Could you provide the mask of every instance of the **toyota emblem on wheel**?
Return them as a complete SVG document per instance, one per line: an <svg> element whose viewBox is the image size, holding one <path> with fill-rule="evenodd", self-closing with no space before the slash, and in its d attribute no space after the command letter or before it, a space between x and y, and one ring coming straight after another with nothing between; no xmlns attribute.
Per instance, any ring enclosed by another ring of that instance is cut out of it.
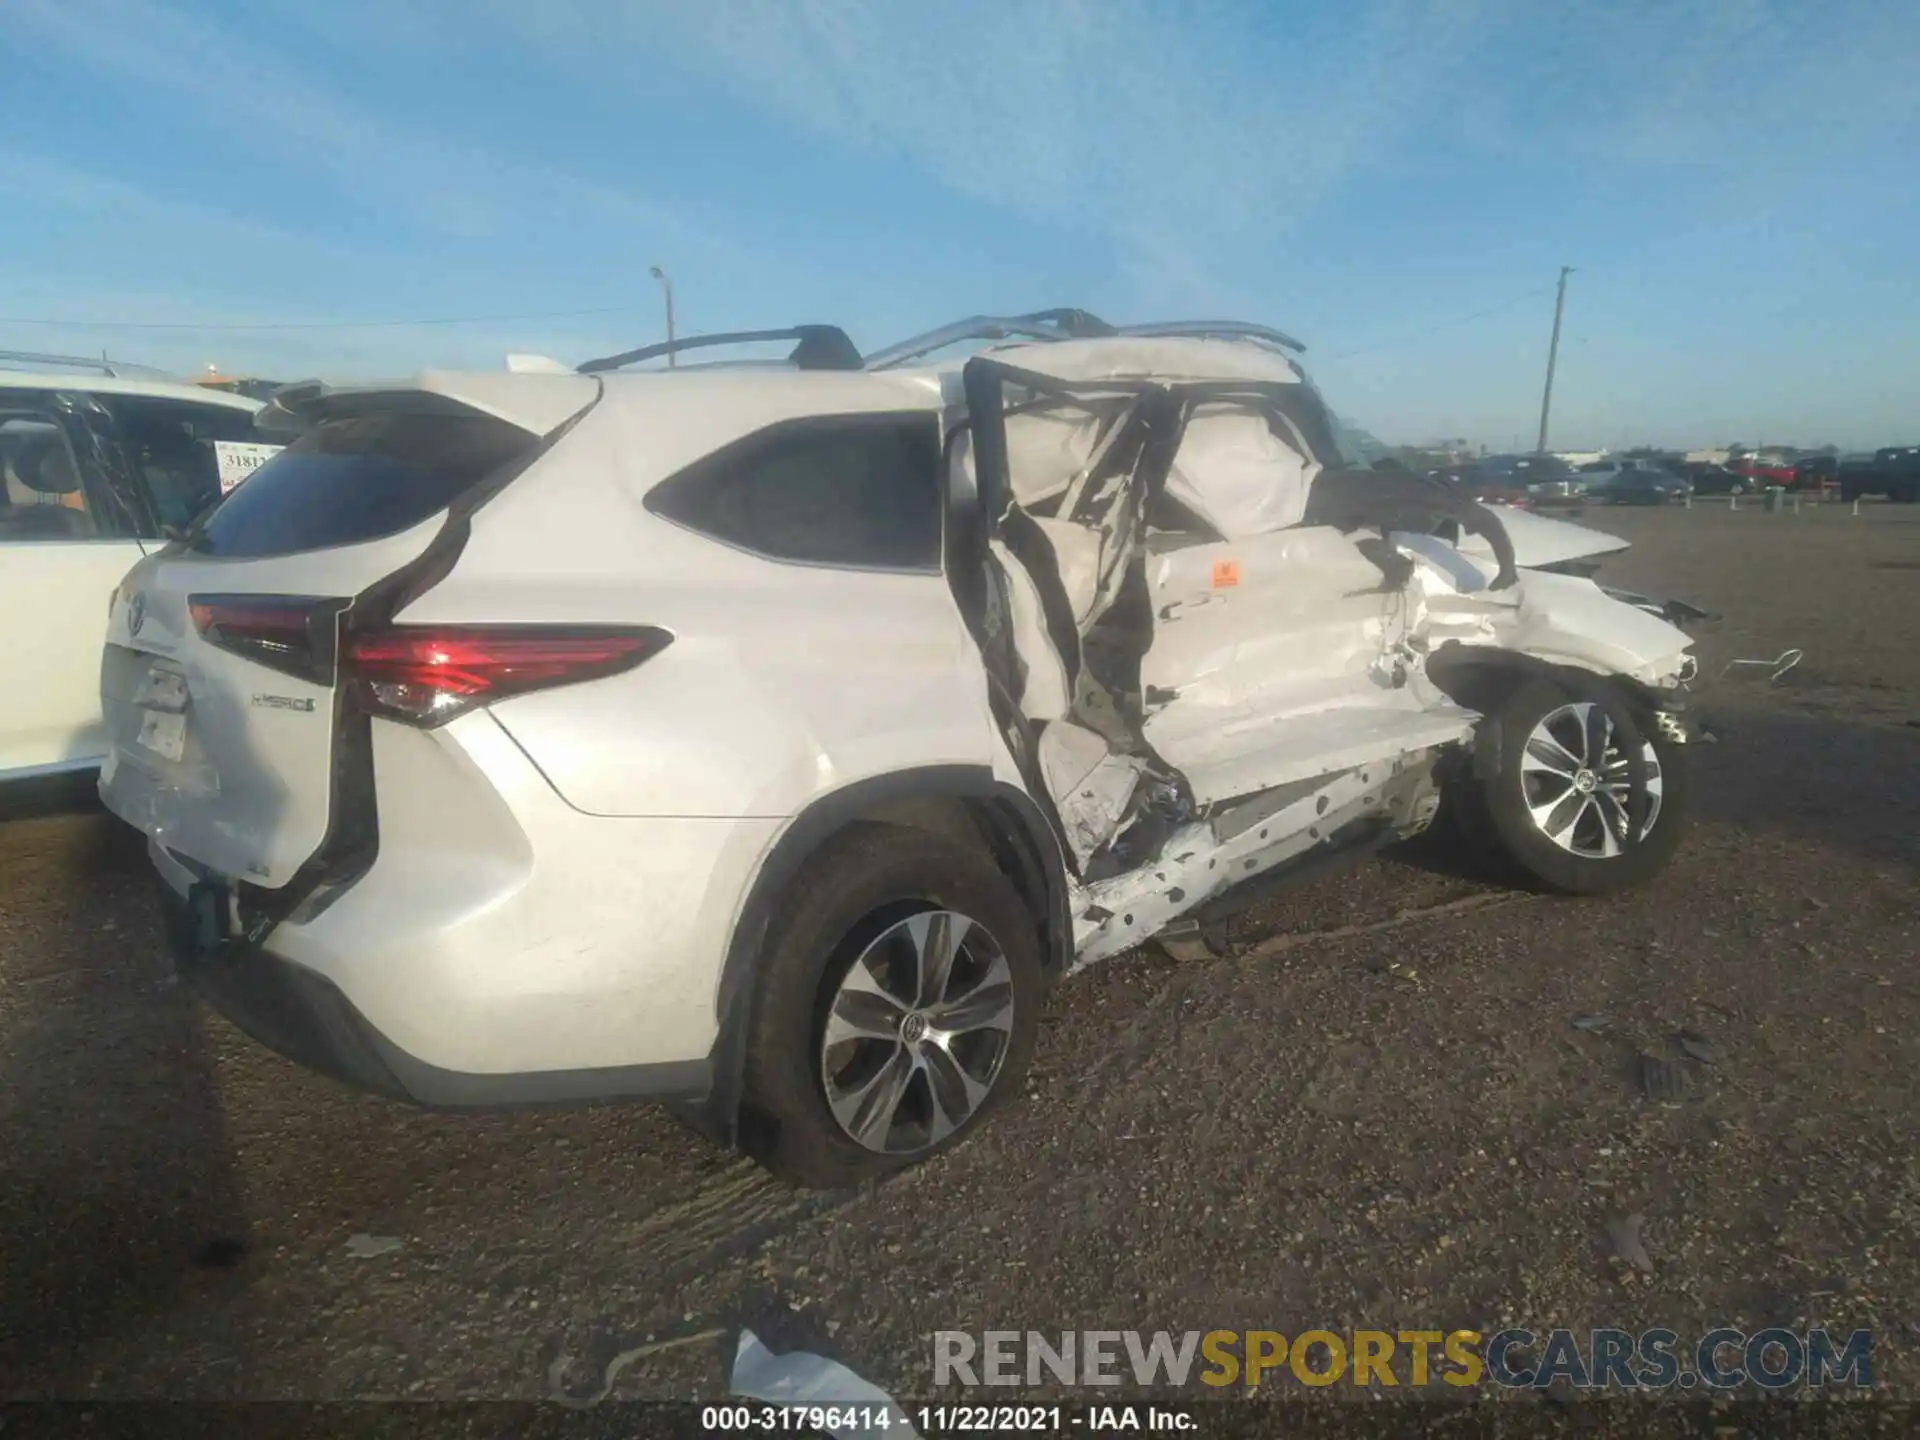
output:
<svg viewBox="0 0 1920 1440"><path fill-rule="evenodd" d="M129 603L127 614L127 631L130 637L137 636L143 625L146 612L146 598L143 592L136 592Z"/></svg>

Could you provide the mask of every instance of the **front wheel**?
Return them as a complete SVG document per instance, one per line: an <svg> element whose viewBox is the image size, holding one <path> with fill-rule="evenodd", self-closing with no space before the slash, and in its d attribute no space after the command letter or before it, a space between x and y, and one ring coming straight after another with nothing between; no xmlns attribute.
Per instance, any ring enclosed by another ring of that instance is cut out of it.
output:
<svg viewBox="0 0 1920 1440"><path fill-rule="evenodd" d="M1034 1045L1046 986L1039 927L1017 889L985 854L917 830L861 824L829 842L796 879L770 931L750 1024L741 1131L744 1146L769 1169L797 1184L826 1188L851 1186L927 1158L971 1133L1006 1095L1020 1090Z"/></svg>
<svg viewBox="0 0 1920 1440"><path fill-rule="evenodd" d="M1498 752L1480 796L1499 850L1529 879L1547 890L1580 895L1610 894L1645 883L1667 865L1678 847L1688 814L1689 788L1686 747L1643 732L1641 740L1647 795L1636 844L1628 842L1631 787L1627 754L1619 728L1607 707L1540 681L1520 687L1493 716Z"/></svg>

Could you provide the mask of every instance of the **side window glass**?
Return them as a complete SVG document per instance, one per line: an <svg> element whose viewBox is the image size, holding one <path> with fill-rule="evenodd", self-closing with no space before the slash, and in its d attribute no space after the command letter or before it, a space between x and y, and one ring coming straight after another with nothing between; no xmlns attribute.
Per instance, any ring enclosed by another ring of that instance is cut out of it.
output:
<svg viewBox="0 0 1920 1440"><path fill-rule="evenodd" d="M187 529L251 471L280 449L256 433L249 410L138 397L115 397L111 404L121 440L162 527L178 533Z"/></svg>
<svg viewBox="0 0 1920 1440"><path fill-rule="evenodd" d="M4 481L4 493L0 495L0 542L45 542L95 538L102 533L68 436L52 409L0 395L0 476Z"/></svg>
<svg viewBox="0 0 1920 1440"><path fill-rule="evenodd" d="M776 426L715 455L657 486L648 496L647 506L666 518L730 544L776 559L826 565L897 570L939 570L942 514L941 441L936 416L837 417Z"/></svg>

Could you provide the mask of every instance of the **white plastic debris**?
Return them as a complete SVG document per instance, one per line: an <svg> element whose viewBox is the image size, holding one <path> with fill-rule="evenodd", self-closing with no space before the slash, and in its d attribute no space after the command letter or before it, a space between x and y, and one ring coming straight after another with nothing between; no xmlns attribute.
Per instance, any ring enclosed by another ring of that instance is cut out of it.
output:
<svg viewBox="0 0 1920 1440"><path fill-rule="evenodd" d="M839 1363L809 1352L797 1351L777 1355L767 1349L750 1330L741 1329L730 1384L732 1394L789 1406L824 1407L841 1423L830 1430L840 1440L870 1436L890 1440L919 1440L907 1417L891 1396Z"/></svg>
<svg viewBox="0 0 1920 1440"><path fill-rule="evenodd" d="M591 1393L577 1396L566 1388L566 1377L572 1363L570 1355L563 1349L555 1356L548 1369L549 1398L566 1407L576 1409L591 1408L608 1396L622 1371L638 1360L656 1354L716 1339L724 1333L721 1329L709 1329L695 1333L647 1342L615 1354L604 1367L599 1383Z"/></svg>
<svg viewBox="0 0 1920 1440"><path fill-rule="evenodd" d="M1723 676L1737 667L1748 667L1763 668L1770 671L1769 681L1777 681L1799 664L1803 657L1803 651L1797 648L1786 650L1773 659L1734 659L1729 661L1722 671Z"/></svg>
<svg viewBox="0 0 1920 1440"><path fill-rule="evenodd" d="M400 1237L380 1236L363 1233L356 1233L348 1238L345 1248L349 1257L359 1259L375 1258L400 1250L404 1243Z"/></svg>

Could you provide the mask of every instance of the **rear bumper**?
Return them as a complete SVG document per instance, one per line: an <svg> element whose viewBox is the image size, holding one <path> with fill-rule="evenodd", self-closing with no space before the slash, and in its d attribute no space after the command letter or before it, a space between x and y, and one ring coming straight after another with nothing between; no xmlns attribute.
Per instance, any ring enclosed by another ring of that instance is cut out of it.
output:
<svg viewBox="0 0 1920 1440"><path fill-rule="evenodd" d="M378 854L360 877L278 921L255 909L209 921L203 941L183 934L183 971L215 1006L272 1049L361 1088L436 1108L478 1108L632 1098L683 1099L705 1093L717 1037L719 975L742 897L779 822L771 820L617 819L587 816L567 806L492 718L482 712L432 732L375 724L372 749L380 802ZM233 877L150 839L149 855L174 896L185 897L200 880L230 884Z"/></svg>
<svg viewBox="0 0 1920 1440"><path fill-rule="evenodd" d="M328 978L304 966L231 938L208 945L191 903L198 887L181 895L171 883L162 885L167 940L180 976L197 994L254 1040L300 1065L358 1089L419 1106L438 1109L494 1109L626 1099L697 1102L708 1093L711 1071L707 1060L520 1074L474 1074L445 1069L413 1056L380 1032Z"/></svg>

